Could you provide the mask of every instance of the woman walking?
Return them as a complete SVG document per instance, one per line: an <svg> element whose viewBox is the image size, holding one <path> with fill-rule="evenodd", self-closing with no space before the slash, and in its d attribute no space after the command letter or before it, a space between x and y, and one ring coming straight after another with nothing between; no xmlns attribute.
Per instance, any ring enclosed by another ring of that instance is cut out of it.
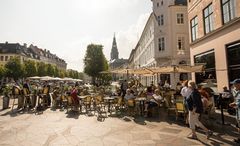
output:
<svg viewBox="0 0 240 146"><path fill-rule="evenodd" d="M201 128L206 132L207 138L208 140L213 133L209 130L199 121L199 117L200 115L203 111L203 106L200 93L199 92L197 89L197 86L195 82L191 81L189 81L188 84L188 86L192 91L190 95L190 96L187 97L187 104L189 111L189 122L190 128L192 131L191 139L198 139L196 134L195 127L197 126Z"/></svg>

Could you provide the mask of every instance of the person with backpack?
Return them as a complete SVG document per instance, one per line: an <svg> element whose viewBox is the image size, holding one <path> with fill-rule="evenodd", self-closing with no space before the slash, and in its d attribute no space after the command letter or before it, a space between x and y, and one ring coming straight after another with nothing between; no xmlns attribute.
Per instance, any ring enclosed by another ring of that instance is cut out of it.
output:
<svg viewBox="0 0 240 146"><path fill-rule="evenodd" d="M200 127L201 128L206 132L207 138L208 140L213 133L213 132L209 130L199 121L199 117L200 115L203 111L203 104L201 99L201 95L197 89L197 86L195 82L191 81L189 81L188 84L188 86L192 91L190 95L191 96L188 96L186 100L187 100L187 106L189 110L189 121L190 129L192 130L192 134L190 138L198 140L196 133L196 129L195 131L196 126Z"/></svg>

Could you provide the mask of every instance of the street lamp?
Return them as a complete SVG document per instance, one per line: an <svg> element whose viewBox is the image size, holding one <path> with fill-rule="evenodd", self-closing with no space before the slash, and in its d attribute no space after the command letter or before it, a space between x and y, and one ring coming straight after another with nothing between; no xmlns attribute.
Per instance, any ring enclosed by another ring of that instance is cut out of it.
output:
<svg viewBox="0 0 240 146"><path fill-rule="evenodd" d="M126 67L127 71L127 81L129 78L128 66Z"/></svg>

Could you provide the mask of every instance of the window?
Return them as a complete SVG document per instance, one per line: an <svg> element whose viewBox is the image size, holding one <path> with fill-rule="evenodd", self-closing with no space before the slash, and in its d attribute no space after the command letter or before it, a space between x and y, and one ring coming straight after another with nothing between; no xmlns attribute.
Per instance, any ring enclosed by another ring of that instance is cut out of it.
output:
<svg viewBox="0 0 240 146"><path fill-rule="evenodd" d="M165 16L161 15L161 25L164 25L164 17Z"/></svg>
<svg viewBox="0 0 240 146"><path fill-rule="evenodd" d="M228 73L229 81L233 81L234 79L239 78L240 70L240 58L239 60L240 54L240 42L237 43L233 44L232 44L228 46L227 47L227 55L228 69Z"/></svg>
<svg viewBox="0 0 240 146"><path fill-rule="evenodd" d="M158 22L159 27L161 23L160 16L157 16Z"/></svg>
<svg viewBox="0 0 240 146"><path fill-rule="evenodd" d="M161 5L163 5L163 0L161 1Z"/></svg>
<svg viewBox="0 0 240 146"><path fill-rule="evenodd" d="M159 38L158 42L159 40L159 51L164 51L165 49L165 42L163 41L165 41L164 37L160 38Z"/></svg>
<svg viewBox="0 0 240 146"><path fill-rule="evenodd" d="M159 25L164 25L164 17L165 16L162 15L158 16L158 25L161 26Z"/></svg>
<svg viewBox="0 0 240 146"><path fill-rule="evenodd" d="M222 14L223 22L224 24L228 22L234 18L235 16L235 0L221 0L222 4Z"/></svg>
<svg viewBox="0 0 240 146"><path fill-rule="evenodd" d="M190 21L191 25L190 23L191 29L191 37L192 41L195 41L197 39L198 35L198 21L197 16L195 17Z"/></svg>
<svg viewBox="0 0 240 146"><path fill-rule="evenodd" d="M177 42L177 49L180 50L185 50L184 39L184 37L180 36L182 37L178 37Z"/></svg>
<svg viewBox="0 0 240 146"><path fill-rule="evenodd" d="M184 24L184 18L183 14L178 13L177 16L177 24Z"/></svg>
<svg viewBox="0 0 240 146"><path fill-rule="evenodd" d="M212 4L210 4L210 5L206 7L203 11L204 15L204 29L205 27L204 31L205 29L205 34L206 34L212 31L213 29L213 11Z"/></svg>
<svg viewBox="0 0 240 146"><path fill-rule="evenodd" d="M214 50L210 50L212 51L205 52L194 56L194 63L196 64L201 63L205 63L205 73L195 73L196 84L197 83L201 83L205 81L210 78L212 78L216 79L216 72L215 59L215 55Z"/></svg>
<svg viewBox="0 0 240 146"><path fill-rule="evenodd" d="M8 61L8 56L5 56L5 61Z"/></svg>
<svg viewBox="0 0 240 146"><path fill-rule="evenodd" d="M159 7L159 3L157 3L157 7Z"/></svg>
<svg viewBox="0 0 240 146"><path fill-rule="evenodd" d="M0 60L3 61L4 61L4 56L1 56Z"/></svg>

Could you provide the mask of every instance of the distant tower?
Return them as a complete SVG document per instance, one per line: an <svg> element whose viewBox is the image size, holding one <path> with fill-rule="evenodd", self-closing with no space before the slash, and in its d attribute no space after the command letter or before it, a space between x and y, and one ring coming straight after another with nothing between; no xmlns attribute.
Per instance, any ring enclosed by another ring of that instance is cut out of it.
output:
<svg viewBox="0 0 240 146"><path fill-rule="evenodd" d="M112 42L111 56L111 60L118 59L119 59L119 54L116 41L115 34L114 32L113 44Z"/></svg>

